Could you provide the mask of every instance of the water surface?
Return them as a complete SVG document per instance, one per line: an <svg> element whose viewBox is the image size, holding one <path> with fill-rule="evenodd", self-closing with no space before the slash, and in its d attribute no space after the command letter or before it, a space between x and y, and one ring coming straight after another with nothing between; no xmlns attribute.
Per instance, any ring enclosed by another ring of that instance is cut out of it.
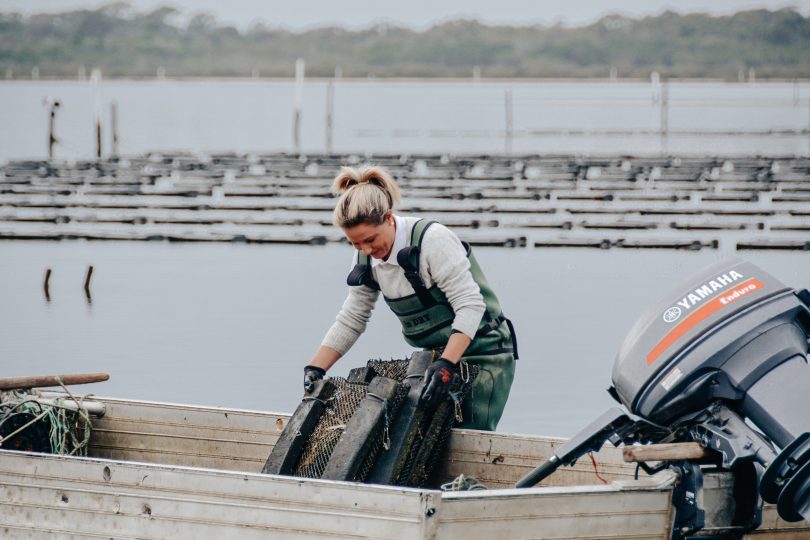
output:
<svg viewBox="0 0 810 540"><path fill-rule="evenodd" d="M665 107L662 86L638 81L425 81L342 80L334 83L332 148L334 152L415 153L492 153L496 152L631 155L685 154L710 155L809 155L810 84L806 82L721 83L713 82L670 82ZM104 80L98 93L104 128L104 153L111 152L111 103L118 105L119 154L128 155L151 151L238 152L292 151L295 86L290 80ZM94 124L96 89L87 81L0 81L0 159L46 157L48 114L42 101L49 96L61 101L56 120L57 159L91 158L95 152ZM301 151L324 152L327 148L327 80L307 81L302 94ZM672 133L664 138L658 134L664 128Z"/></svg>
<svg viewBox="0 0 810 540"><path fill-rule="evenodd" d="M102 242L20 242L0 241L0 352L2 376L103 371L110 373L111 381L86 387L99 395L288 412L300 401L302 368L318 346L344 298L351 253L347 245L303 246ZM476 248L477 257L518 331L521 355L515 383L499 430L568 437L613 403L607 393L614 356L624 336L643 309L688 276L727 254L715 252ZM332 373L343 375L369 358L404 358L412 351L399 336L398 322L381 300L366 333ZM795 288L810 287L810 256L805 253L754 252L742 255ZM85 298L83 286L87 264L94 265L91 304ZM46 267L52 268L49 303L45 298L42 285Z"/></svg>

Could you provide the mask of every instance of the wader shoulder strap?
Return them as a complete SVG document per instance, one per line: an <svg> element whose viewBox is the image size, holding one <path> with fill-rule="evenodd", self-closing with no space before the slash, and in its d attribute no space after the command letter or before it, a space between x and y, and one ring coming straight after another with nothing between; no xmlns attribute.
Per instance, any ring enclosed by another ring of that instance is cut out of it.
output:
<svg viewBox="0 0 810 540"><path fill-rule="evenodd" d="M414 224L411 233L410 245L400 250L397 254L397 263L403 268L405 277L414 290L424 307L430 307L438 303L429 292L424 282L419 273L419 259L422 240L425 232L435 221L421 219Z"/></svg>
<svg viewBox="0 0 810 540"><path fill-rule="evenodd" d="M358 262L347 277L347 285L352 286L358 286L365 285L375 290L380 290L379 284L374 279L371 270L370 262L368 256L362 252L358 252Z"/></svg>

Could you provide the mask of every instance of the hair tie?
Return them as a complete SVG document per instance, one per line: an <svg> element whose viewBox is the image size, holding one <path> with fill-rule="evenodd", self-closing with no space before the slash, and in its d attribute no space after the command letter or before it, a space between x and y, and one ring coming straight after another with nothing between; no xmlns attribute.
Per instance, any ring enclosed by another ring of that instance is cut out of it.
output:
<svg viewBox="0 0 810 540"><path fill-rule="evenodd" d="M372 185L380 189L384 192L390 208L393 208L393 198L386 186L383 180L375 176L369 177L362 177L358 179L352 178L348 180L345 185L344 191L347 191L356 186L363 185Z"/></svg>

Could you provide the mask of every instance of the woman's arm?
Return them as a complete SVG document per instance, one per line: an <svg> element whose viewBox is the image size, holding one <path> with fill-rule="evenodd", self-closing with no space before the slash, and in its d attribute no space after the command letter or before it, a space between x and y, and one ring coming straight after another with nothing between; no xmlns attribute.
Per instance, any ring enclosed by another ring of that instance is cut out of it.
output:
<svg viewBox="0 0 810 540"><path fill-rule="evenodd" d="M322 341L321 346L334 350L339 355L330 364L330 365L349 350L360 336L364 332L380 292L364 285L363 286L349 287L349 293L334 322ZM316 353L317 358L320 353Z"/></svg>
<svg viewBox="0 0 810 540"><path fill-rule="evenodd" d="M315 381L323 378L327 372L337 361L354 343L365 328L378 296L379 292L364 286L350 288L349 294L336 318L335 322L325 336L321 345L305 367L304 386L306 392L311 392Z"/></svg>
<svg viewBox="0 0 810 540"><path fill-rule="evenodd" d="M464 353L471 343L472 340L466 335L460 332L456 332L451 335L445 348L442 354L442 357L455 364L457 364Z"/></svg>
<svg viewBox="0 0 810 540"><path fill-rule="evenodd" d="M425 375L426 385L420 399L434 407L446 397L453 383L452 371L457 370L457 365L474 338L486 307L480 288L473 278L470 269L470 264L463 246L458 238L446 227L436 224L426 231L422 243L427 272L432 280L442 291L451 305L455 315L452 325L453 330L442 353L442 357L430 365Z"/></svg>
<svg viewBox="0 0 810 540"><path fill-rule="evenodd" d="M425 233L422 245L423 262L426 266L428 276L444 293L453 309L455 316L452 326L454 331L449 340L445 350L445 358L454 362L458 360L474 338L486 308L480 288L472 276L466 251L458 238L454 233L442 225L434 224Z"/></svg>
<svg viewBox="0 0 810 540"><path fill-rule="evenodd" d="M342 355L334 349L326 346L321 346L309 362L308 365L318 367L327 372L331 367Z"/></svg>

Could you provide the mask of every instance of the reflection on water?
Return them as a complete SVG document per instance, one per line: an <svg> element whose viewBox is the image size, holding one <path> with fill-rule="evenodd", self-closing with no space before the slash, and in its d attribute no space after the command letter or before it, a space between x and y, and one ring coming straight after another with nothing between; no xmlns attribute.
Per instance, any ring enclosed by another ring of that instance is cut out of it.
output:
<svg viewBox="0 0 810 540"><path fill-rule="evenodd" d="M111 373L111 381L84 388L101 395L290 412L301 398L301 369L316 348L343 300L351 252L345 245L299 246L90 242L0 242L0 353L3 376L104 371ZM613 403L607 394L613 359L626 332L647 305L694 272L728 254L713 252L477 248L477 255L508 316L515 321L521 352L515 384L500 427L502 431L569 436ZM340 376L371 358L406 357L411 350L399 336L398 322L383 304L377 309L367 332L333 371ZM810 257L805 253L754 252L741 254L794 288L810 287ZM92 304L87 301L84 288L88 267L92 263ZM42 285L47 267L51 269L47 302Z"/></svg>

